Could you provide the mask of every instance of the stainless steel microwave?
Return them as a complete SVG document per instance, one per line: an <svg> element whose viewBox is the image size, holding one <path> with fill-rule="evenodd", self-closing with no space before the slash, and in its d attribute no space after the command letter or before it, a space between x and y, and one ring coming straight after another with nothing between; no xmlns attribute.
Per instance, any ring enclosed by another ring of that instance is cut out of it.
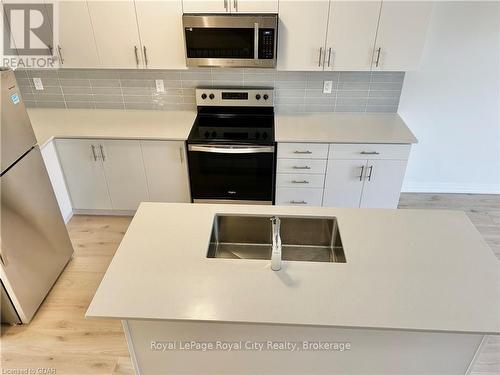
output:
<svg viewBox="0 0 500 375"><path fill-rule="evenodd" d="M185 36L187 66L238 67L272 68L276 66L278 15L274 14L219 15L183 14L183 24Z"/></svg>

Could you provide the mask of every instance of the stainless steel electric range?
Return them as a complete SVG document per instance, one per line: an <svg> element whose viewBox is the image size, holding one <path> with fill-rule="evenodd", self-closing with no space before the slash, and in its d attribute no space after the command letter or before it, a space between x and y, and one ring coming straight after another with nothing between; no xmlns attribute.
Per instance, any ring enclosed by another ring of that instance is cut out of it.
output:
<svg viewBox="0 0 500 375"><path fill-rule="evenodd" d="M275 154L273 89L221 89L201 88L196 90L196 98L198 114L187 141L191 193L193 202L220 203L274 204L275 165L276 161Z"/></svg>

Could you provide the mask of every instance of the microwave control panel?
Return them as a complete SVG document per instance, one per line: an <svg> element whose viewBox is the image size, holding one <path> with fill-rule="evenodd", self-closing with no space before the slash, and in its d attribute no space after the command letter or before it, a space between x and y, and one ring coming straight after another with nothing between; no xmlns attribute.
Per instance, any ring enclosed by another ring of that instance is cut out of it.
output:
<svg viewBox="0 0 500 375"><path fill-rule="evenodd" d="M258 48L259 52L258 59L274 59L275 35L275 29L259 29L259 44Z"/></svg>

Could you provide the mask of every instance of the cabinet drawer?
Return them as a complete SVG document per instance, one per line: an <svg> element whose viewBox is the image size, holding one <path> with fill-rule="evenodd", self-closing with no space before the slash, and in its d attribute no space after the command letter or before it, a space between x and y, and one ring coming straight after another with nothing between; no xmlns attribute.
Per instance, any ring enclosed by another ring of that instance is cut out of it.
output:
<svg viewBox="0 0 500 375"><path fill-rule="evenodd" d="M277 174L276 179L276 186L279 187L309 188L323 188L324 182L324 175L316 174Z"/></svg>
<svg viewBox="0 0 500 375"><path fill-rule="evenodd" d="M276 205L296 205L300 206L304 205L315 206L321 206L322 202L323 188L290 188L282 187L276 189Z"/></svg>
<svg viewBox="0 0 500 375"><path fill-rule="evenodd" d="M317 174L324 174L326 170L326 160L316 159L278 159L277 164L277 173L284 173Z"/></svg>
<svg viewBox="0 0 500 375"><path fill-rule="evenodd" d="M278 146L278 153L277 151L278 158L282 158L319 159L327 159L328 155L329 144L301 143L279 143Z"/></svg>
<svg viewBox="0 0 500 375"><path fill-rule="evenodd" d="M329 159L383 159L404 160L408 159L411 145L377 144L330 144Z"/></svg>

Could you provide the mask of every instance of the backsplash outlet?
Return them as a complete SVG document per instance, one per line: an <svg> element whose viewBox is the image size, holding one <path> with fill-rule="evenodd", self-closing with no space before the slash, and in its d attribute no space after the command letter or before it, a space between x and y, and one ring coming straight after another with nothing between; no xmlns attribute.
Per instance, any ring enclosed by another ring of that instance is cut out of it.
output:
<svg viewBox="0 0 500 375"><path fill-rule="evenodd" d="M195 110L195 88L199 86L212 87L274 87L276 91L275 100L276 110L282 112L397 112L405 72L286 72L264 69L221 69L202 68L185 70L113 70L91 69L29 70L16 70L16 76L27 107L53 108L116 109L175 110ZM324 80L332 80L332 93L323 94ZM41 78L44 90L35 90L33 77ZM163 80L165 88L164 92L157 92L156 80Z"/></svg>

